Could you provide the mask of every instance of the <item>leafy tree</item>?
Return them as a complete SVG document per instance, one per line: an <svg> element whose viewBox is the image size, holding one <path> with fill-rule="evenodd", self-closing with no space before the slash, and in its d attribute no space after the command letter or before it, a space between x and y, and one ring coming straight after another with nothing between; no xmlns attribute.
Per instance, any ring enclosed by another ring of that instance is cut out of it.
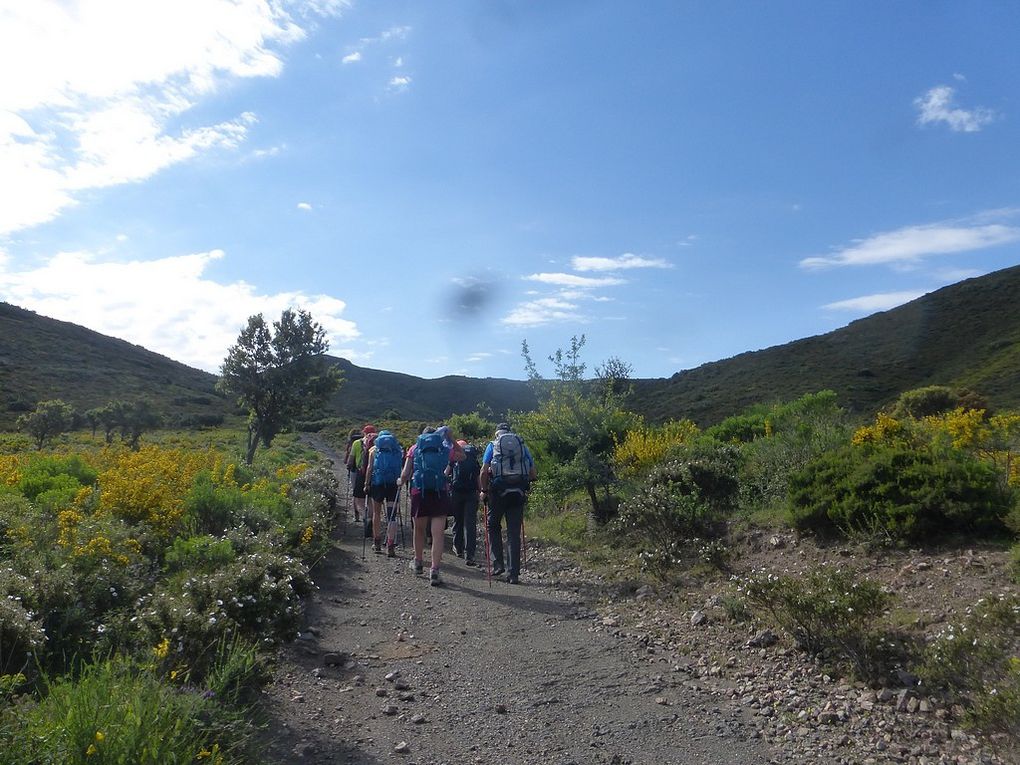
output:
<svg viewBox="0 0 1020 765"><path fill-rule="evenodd" d="M613 359L600 368L600 376L594 382L585 380L586 365L580 360L586 337L572 336L568 350L559 349L548 357L554 368L555 379L546 380L539 372L526 341L521 346L529 379L541 403L536 411L522 416L518 428L536 447L538 454L549 458L555 484L563 491L583 489L589 498L593 519L601 524L611 519L616 511L617 502L611 491L616 479L612 465L613 449L629 429L640 423L640 418L622 408L628 385L629 366Z"/></svg>
<svg viewBox="0 0 1020 765"><path fill-rule="evenodd" d="M322 358L329 346L325 331L307 312L286 309L270 329L261 313L251 317L221 366L221 378L217 385L222 392L235 395L239 404L249 411L245 462L250 465L260 443L268 447L277 434L294 419L323 404L330 395L338 389L342 381L339 371Z"/></svg>
<svg viewBox="0 0 1020 765"><path fill-rule="evenodd" d="M457 437L462 438L472 443L480 443L492 436L496 425L477 411L469 414L454 414L447 421L453 432Z"/></svg>
<svg viewBox="0 0 1020 765"><path fill-rule="evenodd" d="M73 410L71 406L62 400L56 399L39 402L34 411L19 417L17 421L18 428L27 432L35 439L37 448L41 450L47 441L69 430L72 424Z"/></svg>
<svg viewBox="0 0 1020 765"><path fill-rule="evenodd" d="M898 398L891 412L894 417L904 418L908 416L915 419L920 419L949 412L963 405L963 401L967 401L967 408L986 408L985 401L971 391L957 391L947 386L932 385L903 392Z"/></svg>
<svg viewBox="0 0 1020 765"><path fill-rule="evenodd" d="M162 417L153 410L150 402L143 399L126 406L121 417L120 427L122 440L128 443L132 449L137 449L140 437L145 432L157 429L162 426Z"/></svg>
<svg viewBox="0 0 1020 765"><path fill-rule="evenodd" d="M130 406L127 402L120 400L113 400L101 407L90 411L103 429L105 443L112 444L115 431L119 428L123 428Z"/></svg>

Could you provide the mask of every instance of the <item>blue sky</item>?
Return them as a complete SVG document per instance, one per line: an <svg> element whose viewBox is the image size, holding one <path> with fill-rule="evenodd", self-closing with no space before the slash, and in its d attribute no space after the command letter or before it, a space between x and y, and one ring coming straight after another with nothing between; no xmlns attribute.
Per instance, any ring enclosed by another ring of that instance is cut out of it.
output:
<svg viewBox="0 0 1020 765"><path fill-rule="evenodd" d="M0 0L0 265L0 299L143 345L191 365L215 372L248 315L304 307L330 331L332 351L361 365L421 375L524 376L519 351L524 338L540 360L584 332L589 364L619 355L641 377L667 376L702 363L824 332L950 283L1020 263L1020 4L952 2L598 2L254 0L145 0L64 2Z"/></svg>

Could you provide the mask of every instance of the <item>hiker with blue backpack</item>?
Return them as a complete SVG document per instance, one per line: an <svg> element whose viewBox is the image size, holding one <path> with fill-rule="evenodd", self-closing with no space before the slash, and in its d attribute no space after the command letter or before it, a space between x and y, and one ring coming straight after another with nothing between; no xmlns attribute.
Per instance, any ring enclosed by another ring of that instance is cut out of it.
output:
<svg viewBox="0 0 1020 765"><path fill-rule="evenodd" d="M477 532L476 523L479 504L479 478L481 467L477 448L466 441L460 440L456 442L464 452L464 459L453 463L451 481L451 513L454 519L453 534L453 552L459 557L464 557L466 566L476 566L475 556L477 541Z"/></svg>
<svg viewBox="0 0 1020 765"><path fill-rule="evenodd" d="M486 504L487 530L491 553L492 574L498 576L506 571L508 584L519 583L521 556L522 534L524 510L530 485L537 477L533 459L522 438L513 432L508 423L499 423L493 441L488 444L482 459L479 499ZM504 563L504 551L502 539L502 521L505 517L507 528L507 556Z"/></svg>
<svg viewBox="0 0 1020 765"><path fill-rule="evenodd" d="M413 558L409 566L416 575L424 574L424 547L427 528L431 530L432 541L431 550L430 585L437 586L441 585L440 572L444 543L444 534L449 506L449 492L448 475L453 449L444 442L444 434L426 427L415 443L408 450L403 469L398 480L398 485L411 484L411 515L413 527Z"/></svg>
<svg viewBox="0 0 1020 765"><path fill-rule="evenodd" d="M382 554L382 508L384 501L387 505L386 522L386 548L388 557L395 557L395 540L397 524L396 501L399 490L397 483L403 468L403 450L395 436L389 430L382 430L376 437L368 453L367 464L366 483L372 510L372 521L373 549L376 554Z"/></svg>

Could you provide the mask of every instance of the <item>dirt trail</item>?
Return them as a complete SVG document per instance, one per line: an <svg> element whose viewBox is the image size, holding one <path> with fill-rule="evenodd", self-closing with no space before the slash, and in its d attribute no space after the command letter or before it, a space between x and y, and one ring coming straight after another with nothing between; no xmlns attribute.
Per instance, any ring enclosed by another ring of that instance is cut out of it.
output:
<svg viewBox="0 0 1020 765"><path fill-rule="evenodd" d="M625 763L764 763L774 756L756 737L738 706L700 688L675 668L668 654L596 629L595 615L576 592L540 585L524 571L520 586L494 581L488 586L484 569L470 569L450 553L444 557L442 588L409 571L410 535L394 560L368 552L364 560L359 526L351 522L342 527L335 550L315 573L319 589L309 606L307 631L285 652L267 697L272 742L266 753L270 762L365 763ZM341 466L341 460L319 440L311 443ZM549 557L532 549L533 567Z"/></svg>

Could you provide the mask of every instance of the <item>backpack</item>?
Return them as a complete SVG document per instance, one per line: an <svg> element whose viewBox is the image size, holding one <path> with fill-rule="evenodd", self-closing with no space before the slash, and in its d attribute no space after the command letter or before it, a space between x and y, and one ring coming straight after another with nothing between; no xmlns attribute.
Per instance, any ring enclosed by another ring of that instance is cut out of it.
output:
<svg viewBox="0 0 1020 765"><path fill-rule="evenodd" d="M446 490L447 480L444 472L449 463L449 449L444 445L442 435L435 433L420 435L416 443L413 461L414 468L413 477L413 487L422 492L442 492Z"/></svg>
<svg viewBox="0 0 1020 765"><path fill-rule="evenodd" d="M367 433L361 440L362 444L356 467L357 471L363 476L367 475L368 457L368 453L375 441L377 434L373 433Z"/></svg>
<svg viewBox="0 0 1020 765"><path fill-rule="evenodd" d="M519 435L507 432L497 437L493 442L493 448L490 466L493 487L502 497L513 492L525 496L530 484L529 474L530 470L525 457L525 449L523 441Z"/></svg>
<svg viewBox="0 0 1020 765"><path fill-rule="evenodd" d="M475 491L478 487L478 479L480 468L477 451L474 446L469 445L464 447L465 456L463 460L454 464L452 483L452 491L464 493Z"/></svg>
<svg viewBox="0 0 1020 765"><path fill-rule="evenodd" d="M375 440L375 449L372 467L372 484L376 486L387 484L395 484L401 472L403 459L403 452L396 438L389 431L383 430Z"/></svg>

